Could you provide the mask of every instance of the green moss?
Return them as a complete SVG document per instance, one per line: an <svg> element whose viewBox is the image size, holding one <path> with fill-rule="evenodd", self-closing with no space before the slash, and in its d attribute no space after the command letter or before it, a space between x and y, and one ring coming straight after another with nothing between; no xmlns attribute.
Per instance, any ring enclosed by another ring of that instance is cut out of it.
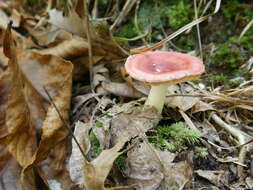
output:
<svg viewBox="0 0 253 190"><path fill-rule="evenodd" d="M155 135L153 134L149 136L157 136L155 137L151 137L149 138L150 142L155 144L158 147L163 150L167 150L172 152L179 151L187 150L189 145L193 145L199 142L199 138L201 137L201 134L197 131L187 128L183 122L179 122L169 126L158 126L157 131Z"/></svg>
<svg viewBox="0 0 253 190"><path fill-rule="evenodd" d="M114 162L114 163L118 168L123 169L125 168L126 163L127 153L126 152L117 157L115 161Z"/></svg>
<svg viewBox="0 0 253 190"><path fill-rule="evenodd" d="M96 125L96 127L101 128L103 128L103 123L102 122L97 120L95 123Z"/></svg>
<svg viewBox="0 0 253 190"><path fill-rule="evenodd" d="M163 0L146 0L141 3L137 16L138 25L141 31L139 32L144 33L150 28L152 32L150 35L152 40L157 40L158 36L162 34L162 28L166 29L170 28L173 30L178 29L192 20L194 14L191 8L192 6L192 2L188 0L171 1ZM119 30L115 35L121 37L133 38L134 37L140 35L135 26L134 21L134 15L131 15L126 22Z"/></svg>
<svg viewBox="0 0 253 190"><path fill-rule="evenodd" d="M96 136L92 131L89 136L91 144L92 157L95 158L101 153L103 149L102 148L100 145L100 144Z"/></svg>
<svg viewBox="0 0 253 190"><path fill-rule="evenodd" d="M248 22L253 19L252 5L244 3L238 0L231 0L225 3L221 10L225 17L225 18L230 19L232 19L236 17L238 20L238 18L242 21Z"/></svg>
<svg viewBox="0 0 253 190"><path fill-rule="evenodd" d="M233 72L234 70L238 70L238 67L244 62L249 59L249 55L253 53L253 37L242 37L240 41L239 42L237 37L230 37L228 41L222 44L217 45L216 49L212 55L211 56L212 61L216 66L220 66L220 68L225 69L229 72Z"/></svg>
<svg viewBox="0 0 253 190"><path fill-rule="evenodd" d="M211 81L218 83L222 83L221 84L223 83L223 85L226 80L227 82L227 77L223 74L218 75L214 74L210 76Z"/></svg>
<svg viewBox="0 0 253 190"><path fill-rule="evenodd" d="M192 11L191 4L188 2L181 0L182 1L178 1L178 3L169 7L166 11L166 15L168 19L168 23L173 29L177 29L188 23L192 20L193 16L194 15Z"/></svg>
<svg viewBox="0 0 253 190"><path fill-rule="evenodd" d="M247 52L250 56L251 55L253 54L253 36L251 35L247 36L245 36L241 38L239 42ZM251 28L253 29L253 25Z"/></svg>
<svg viewBox="0 0 253 190"><path fill-rule="evenodd" d="M181 37L180 35L177 41L177 45L181 48L186 50L190 50L194 49L195 43L191 36L189 35L182 35Z"/></svg>
<svg viewBox="0 0 253 190"><path fill-rule="evenodd" d="M195 158L205 158L209 155L208 150L207 148L203 147L196 147L194 151L195 154L194 155Z"/></svg>
<svg viewBox="0 0 253 190"><path fill-rule="evenodd" d="M123 25L120 29L115 35L120 37L131 38L132 38L138 35L138 32L136 28L133 23L134 22L130 22L130 23Z"/></svg>
<svg viewBox="0 0 253 190"><path fill-rule="evenodd" d="M108 2L108 0L99 0L99 2L98 0L99 4L106 5Z"/></svg>

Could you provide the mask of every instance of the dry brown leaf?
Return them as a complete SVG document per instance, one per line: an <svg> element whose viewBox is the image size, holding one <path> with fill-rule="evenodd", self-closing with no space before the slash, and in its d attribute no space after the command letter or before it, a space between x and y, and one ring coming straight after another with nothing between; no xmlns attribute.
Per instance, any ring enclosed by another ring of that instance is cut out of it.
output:
<svg viewBox="0 0 253 190"><path fill-rule="evenodd" d="M10 28L6 33L4 44L4 53L9 59L9 75L11 79L9 86L6 116L6 124L8 131L7 145L9 150L18 162L23 168L26 174L32 173L26 169L33 167L38 163L46 159L50 151L52 151L58 144L62 142L67 135L67 130L63 128L63 124L53 106L48 103L48 98L43 89L44 85L48 89L56 105L61 112L62 116L67 120L71 93L72 71L72 64L57 57L50 55L41 55L33 52L21 50L17 50L18 54L17 57L16 50L12 44ZM61 168L59 165L63 165L64 155L60 154L56 156L62 156L55 165ZM37 136L41 136L41 138L37 140ZM39 145L36 144L38 140Z"/></svg>
<svg viewBox="0 0 253 190"><path fill-rule="evenodd" d="M50 54L55 55L61 57L65 59L71 59L76 58L82 56L88 56L88 43L85 39L75 36L72 39L66 40L58 44L51 47L51 45L49 48L37 51L38 53L43 54ZM96 56L104 56L104 59L107 60L120 59L125 56L116 48L117 47L111 45L110 43L106 44L101 44L94 42L92 45L93 55Z"/></svg>
<svg viewBox="0 0 253 190"><path fill-rule="evenodd" d="M16 49L13 47L10 26L6 31L4 41L4 53L9 59L8 67L9 71L10 79L11 83L9 87L7 106L6 117L6 124L9 135L8 136L7 145L8 149L14 156L17 160L19 164L23 167L28 164L31 157L34 153L36 148L35 129L31 124L30 126L29 110L28 105L25 98L24 91L26 90L25 83L25 77L22 73L18 64L17 61Z"/></svg>
<svg viewBox="0 0 253 190"><path fill-rule="evenodd" d="M116 189L114 188L106 188L104 187L104 183L112 167L114 161L119 155L123 153L124 152L120 151L123 147L124 144L128 141L127 137L122 136L114 147L110 149L103 150L97 158L90 162L89 163L86 159L84 162L84 185L85 189L90 190L97 190ZM131 188L130 186L129 189Z"/></svg>

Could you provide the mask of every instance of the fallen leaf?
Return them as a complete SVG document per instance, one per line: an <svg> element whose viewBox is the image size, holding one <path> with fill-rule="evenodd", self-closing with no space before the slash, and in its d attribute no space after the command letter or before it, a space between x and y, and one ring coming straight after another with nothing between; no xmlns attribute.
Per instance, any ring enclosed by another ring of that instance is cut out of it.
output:
<svg viewBox="0 0 253 190"><path fill-rule="evenodd" d="M195 173L201 177L205 178L206 179L210 182L218 187L222 188L223 187L225 186L223 185L229 185L228 181L229 177L229 176L228 172L222 171L218 171L202 170L196 170Z"/></svg>
<svg viewBox="0 0 253 190"><path fill-rule="evenodd" d="M114 161L119 155L123 153L124 152L120 151L123 147L123 146L128 140L129 139L123 136L119 139L119 140L115 146L110 149L103 150L97 158L90 162L89 163L86 159L84 162L84 185L85 189L89 190L93 190L97 189L102 190L107 190L112 189L110 190L117 189L132 189L132 187L126 187L106 188L104 187L104 183L112 167Z"/></svg>
<svg viewBox="0 0 253 190"><path fill-rule="evenodd" d="M70 176L73 182L78 185L83 185L84 183L84 165L85 159L75 141L73 139L72 141L72 152L69 161L68 165L69 169ZM85 154L86 156L90 148L91 144L90 143L89 136L89 132L91 128L91 125L89 124L83 123L79 121L75 123L75 129L74 134L77 140Z"/></svg>
<svg viewBox="0 0 253 190"><path fill-rule="evenodd" d="M102 87L107 91L112 94L116 95L117 96L128 97L135 98L139 98L145 96L140 92L138 91L134 88L130 86L126 83L122 83L108 82L102 82Z"/></svg>
<svg viewBox="0 0 253 190"><path fill-rule="evenodd" d="M191 180L192 176L192 169L189 164L185 161L173 163L174 157L175 159L176 154L166 151L162 151L157 149L151 145L145 143L141 143L141 144L135 147L128 152L127 164L126 168L125 173L128 178L128 184L136 184L136 189L147 190L153 190L158 189L162 190L166 189L177 190L186 185Z"/></svg>
<svg viewBox="0 0 253 190"><path fill-rule="evenodd" d="M209 104L202 101L198 101L192 108L192 113L202 112L209 111L213 111L215 110L212 105Z"/></svg>
<svg viewBox="0 0 253 190"><path fill-rule="evenodd" d="M166 97L165 104L166 105L169 107L175 108L179 108L184 111L186 111L194 106L199 100L199 99L196 95L196 97L193 96L197 93L193 90L195 89L189 86L191 85L182 84L181 83L180 88L177 84L178 88L174 87L172 87L176 85L169 86L169 92L171 92L167 95L172 95L183 94L182 96L178 96ZM187 96L188 95L192 95L192 97ZM186 96L184 96L185 93Z"/></svg>
<svg viewBox="0 0 253 190"><path fill-rule="evenodd" d="M53 151L56 146L65 139L68 134L61 121L53 105L49 104L47 95L45 93L43 87L45 86L53 98L56 105L65 119L68 120L68 111L70 103L72 75L72 64L58 57L50 55L42 55L30 51L20 50L16 50L12 43L10 27L6 32L4 40L4 53L9 58L8 71L10 79L9 85L6 115L6 125L8 130L8 134L6 143L9 151L23 168L23 179L32 179L32 174L29 168L36 167L35 165L46 159L50 151ZM64 155L60 154L63 158L57 159L58 163L54 162L56 166L60 167L63 163Z"/></svg>
<svg viewBox="0 0 253 190"><path fill-rule="evenodd" d="M49 16L49 22L54 25L58 27L66 30L74 34L78 35L82 37L85 37L86 35L85 30L86 32L86 26L84 20L85 19L81 19L74 9L69 9L68 14L67 16L64 16L63 12L55 9L53 9L48 12Z"/></svg>
<svg viewBox="0 0 253 190"><path fill-rule="evenodd" d="M88 56L88 42L84 39L80 37L76 36L75 35L72 39L65 40L55 45L49 47L49 48L41 50L37 50L35 51L41 54L48 54L55 55L61 57L65 59L73 59L82 56ZM114 46L109 43L105 44L101 44L97 42L93 42L92 47L94 57L95 56L104 56L104 59L107 60L121 59L124 56L118 48Z"/></svg>

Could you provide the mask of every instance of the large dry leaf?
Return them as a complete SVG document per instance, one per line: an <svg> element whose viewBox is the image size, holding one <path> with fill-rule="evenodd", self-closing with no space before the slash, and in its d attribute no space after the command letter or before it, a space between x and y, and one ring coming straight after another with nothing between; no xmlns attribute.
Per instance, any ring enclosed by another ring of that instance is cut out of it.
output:
<svg viewBox="0 0 253 190"><path fill-rule="evenodd" d="M70 103L72 75L72 64L57 57L50 55L41 55L33 52L21 50L16 50L12 44L11 33L10 29L6 31L4 46L4 53L9 59L9 67L8 69L10 78L8 96L6 115L6 124L8 132L7 143L8 149L22 167L25 170L46 159L50 151L52 151L58 144L62 142L67 135L67 132L54 107L49 104L47 95L45 93L43 87L45 86L53 98L56 105L65 119L68 120L68 111ZM61 163L63 158L57 160ZM26 174L30 173L27 169ZM38 141L40 145L36 145ZM57 155L61 157L65 155Z"/></svg>
<svg viewBox="0 0 253 190"><path fill-rule="evenodd" d="M71 59L76 58L82 56L88 56L88 43L85 39L75 36L72 39L66 40L56 45L52 46L46 49L41 50L37 51L41 54L49 54L56 55L65 59ZM94 42L92 44L93 55L96 56L104 56L105 61L106 60L120 59L125 56L120 52L118 48L109 43L105 44L101 44Z"/></svg>
<svg viewBox="0 0 253 190"><path fill-rule="evenodd" d="M135 147L128 152L127 165L126 170L125 168L125 173L128 178L128 184L135 184L137 190L157 190L155 189L163 190L167 189L174 190L178 190L188 182L189 182L192 176L192 170L187 162L183 162L173 163L174 158L177 155L166 151L162 151L155 148L151 145L145 143L141 143L141 144Z"/></svg>
<svg viewBox="0 0 253 190"><path fill-rule="evenodd" d="M35 129L29 122L30 122L28 105L25 98L24 91L26 90L25 81L25 77L22 73L18 64L17 61L16 49L14 48L12 39L11 35L11 31L10 26L5 34L4 43L4 53L9 59L8 67L9 71L10 79L11 80L9 88L7 105L6 118L6 124L9 135L8 136L7 145L9 150L17 160L21 166L27 165L30 159L35 152L36 144L35 133Z"/></svg>
<svg viewBox="0 0 253 190"><path fill-rule="evenodd" d="M93 130L97 137L100 143L104 147L108 147L110 143L114 145L118 142L119 138L123 135L130 139L137 136L141 136L150 129L154 127L158 123L160 118L155 109L151 108L143 108L138 102L134 101L123 105L116 105L114 106L104 114L96 119L96 122L101 122L103 127L94 127Z"/></svg>
<svg viewBox="0 0 253 190"><path fill-rule="evenodd" d="M123 147L123 146L128 140L129 139L123 136L122 136L118 142L114 147L110 149L104 150L101 153L97 158L90 162L89 163L86 159L84 162L84 185L85 189L90 190L101 190L112 189L110 190L117 189L131 189L131 187L126 187L106 188L104 187L104 183L112 167L114 161L121 153L122 155L122 151L120 151Z"/></svg>

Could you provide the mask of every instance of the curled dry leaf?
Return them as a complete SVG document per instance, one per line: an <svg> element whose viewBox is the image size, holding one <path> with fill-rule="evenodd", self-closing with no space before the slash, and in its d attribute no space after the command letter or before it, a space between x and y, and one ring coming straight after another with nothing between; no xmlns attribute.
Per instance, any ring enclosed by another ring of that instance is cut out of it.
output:
<svg viewBox="0 0 253 190"><path fill-rule="evenodd" d="M6 143L9 151L22 167L25 174L32 173L26 169L34 167L38 163L47 158L49 152L53 150L58 143L63 141L63 139L67 136L67 132L53 106L49 104L48 99L43 89L44 85L48 89L56 105L61 112L62 116L67 120L70 101L72 76L72 64L57 57L50 55L42 55L33 52L21 50L16 50L12 43L10 27L5 33L4 44L4 53L9 59L9 66L8 71L10 79L9 84L8 97L6 113L6 125L8 132L7 140ZM58 162L63 162L60 158ZM40 145L36 145L38 141Z"/></svg>
<svg viewBox="0 0 253 190"><path fill-rule="evenodd" d="M41 54L50 54L55 55L61 57L65 59L71 59L76 58L82 56L88 56L88 42L84 39L80 37L75 36L71 39L62 41L62 42L54 46L50 46L49 48L37 51ZM116 47L108 43L109 44L98 44L100 43L93 42L92 47L94 57L95 56L104 56L105 61L106 60L120 59L124 56L123 55Z"/></svg>

